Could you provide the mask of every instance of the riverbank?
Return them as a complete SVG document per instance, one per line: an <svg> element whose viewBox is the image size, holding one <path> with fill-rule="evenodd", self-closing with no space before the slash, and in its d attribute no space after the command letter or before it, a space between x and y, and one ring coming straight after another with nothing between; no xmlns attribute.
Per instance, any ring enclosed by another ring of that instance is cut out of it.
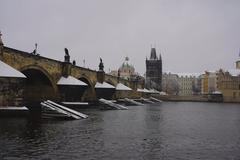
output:
<svg viewBox="0 0 240 160"><path fill-rule="evenodd" d="M210 101L208 99L208 97L204 96L198 96L200 95L192 96L185 96L169 95L163 96L159 95L159 96L157 95L153 97L160 99L164 101L182 101L197 102L206 102Z"/></svg>
<svg viewBox="0 0 240 160"><path fill-rule="evenodd" d="M230 99L226 97L223 97L219 95L196 95L186 96L170 95L156 95L152 96L154 97L161 100L165 101L169 101L186 102L211 102L228 103L240 103L240 101L237 99Z"/></svg>

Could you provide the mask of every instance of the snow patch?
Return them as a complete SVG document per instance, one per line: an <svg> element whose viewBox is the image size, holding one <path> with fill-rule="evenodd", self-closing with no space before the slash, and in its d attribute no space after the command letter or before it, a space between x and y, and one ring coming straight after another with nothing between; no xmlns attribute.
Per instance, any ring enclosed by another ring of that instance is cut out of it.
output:
<svg viewBox="0 0 240 160"><path fill-rule="evenodd" d="M121 83L118 83L116 87L116 90L128 91L132 90L132 89Z"/></svg>
<svg viewBox="0 0 240 160"><path fill-rule="evenodd" d="M79 80L74 77L70 76L66 77L61 77L59 81L58 80L57 85L70 85L83 86L87 86L87 84Z"/></svg>
<svg viewBox="0 0 240 160"><path fill-rule="evenodd" d="M211 94L221 94L223 93L219 91L215 91Z"/></svg>
<svg viewBox="0 0 240 160"><path fill-rule="evenodd" d="M114 86L110 84L105 82L101 83L97 82L95 86L95 88L116 88Z"/></svg>
<svg viewBox="0 0 240 160"><path fill-rule="evenodd" d="M157 94L161 93L160 92L154 89L150 89L150 91L149 89L150 93Z"/></svg>
<svg viewBox="0 0 240 160"><path fill-rule="evenodd" d="M14 68L5 63L0 60L0 77L11 77L22 78L26 78L26 76Z"/></svg>
<svg viewBox="0 0 240 160"><path fill-rule="evenodd" d="M139 89L138 87L137 92L143 92L143 89Z"/></svg>
<svg viewBox="0 0 240 160"><path fill-rule="evenodd" d="M150 93L151 93L148 89L144 88L145 89L137 89L137 92Z"/></svg>

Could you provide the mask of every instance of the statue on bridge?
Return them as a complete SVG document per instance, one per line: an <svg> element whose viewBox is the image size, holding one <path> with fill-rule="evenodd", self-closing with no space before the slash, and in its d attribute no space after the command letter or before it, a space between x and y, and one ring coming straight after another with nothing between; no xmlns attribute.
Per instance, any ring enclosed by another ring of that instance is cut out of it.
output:
<svg viewBox="0 0 240 160"><path fill-rule="evenodd" d="M64 59L65 57L64 62L68 62L69 64L70 60L70 56L67 48L63 49L65 50L65 54Z"/></svg>
<svg viewBox="0 0 240 160"><path fill-rule="evenodd" d="M102 61L102 58L100 58L99 70L102 71L104 70L104 65Z"/></svg>

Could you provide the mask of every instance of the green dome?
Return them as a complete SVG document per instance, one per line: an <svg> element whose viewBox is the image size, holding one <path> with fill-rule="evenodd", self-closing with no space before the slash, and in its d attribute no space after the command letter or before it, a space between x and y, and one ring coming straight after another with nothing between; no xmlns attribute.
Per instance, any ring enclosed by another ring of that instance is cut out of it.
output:
<svg viewBox="0 0 240 160"><path fill-rule="evenodd" d="M129 61L129 57L125 57L125 60L121 66L120 69L131 69L135 70L133 66L134 65L131 65Z"/></svg>

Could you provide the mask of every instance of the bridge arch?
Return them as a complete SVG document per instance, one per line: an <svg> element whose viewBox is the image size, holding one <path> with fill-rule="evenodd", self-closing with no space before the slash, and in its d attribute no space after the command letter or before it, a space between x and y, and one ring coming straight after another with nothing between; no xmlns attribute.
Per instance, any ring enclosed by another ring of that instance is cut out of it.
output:
<svg viewBox="0 0 240 160"><path fill-rule="evenodd" d="M27 78L25 86L24 97L28 104L34 102L32 103L38 102L49 99L55 100L57 96L58 90L56 83L47 71L43 68L39 66L31 65L21 68L20 70Z"/></svg>
<svg viewBox="0 0 240 160"><path fill-rule="evenodd" d="M82 100L85 101L89 101L94 100L96 99L96 95L93 82L88 77L84 75L81 75L78 79L84 82L88 85L88 87L85 91L82 97Z"/></svg>

